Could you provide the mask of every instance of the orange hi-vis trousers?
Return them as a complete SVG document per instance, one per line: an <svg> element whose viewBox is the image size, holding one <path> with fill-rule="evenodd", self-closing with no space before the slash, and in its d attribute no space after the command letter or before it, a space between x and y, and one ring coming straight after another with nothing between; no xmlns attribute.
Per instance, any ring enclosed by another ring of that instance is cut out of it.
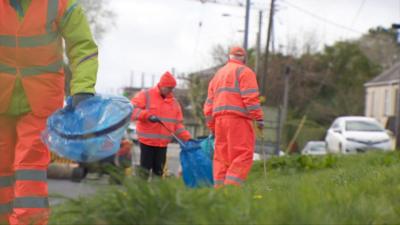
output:
<svg viewBox="0 0 400 225"><path fill-rule="evenodd" d="M40 136L46 125L46 118L40 118L30 113L20 116L14 116L0 115L0 224L10 224L14 225L27 224L47 224L49 212L47 177L46 172L50 159L50 155L48 150L42 142Z"/></svg>
<svg viewBox="0 0 400 225"><path fill-rule="evenodd" d="M213 175L216 188L226 185L233 185L240 186L245 180L252 166L255 143L255 135L253 126L251 120L235 115L225 115L216 117L215 130L215 147L213 165Z"/></svg>

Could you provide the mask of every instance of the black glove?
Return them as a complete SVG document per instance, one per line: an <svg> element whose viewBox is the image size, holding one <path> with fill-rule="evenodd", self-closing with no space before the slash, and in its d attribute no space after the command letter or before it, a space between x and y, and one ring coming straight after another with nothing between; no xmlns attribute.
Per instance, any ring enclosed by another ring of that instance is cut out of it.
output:
<svg viewBox="0 0 400 225"><path fill-rule="evenodd" d="M85 100L94 96L94 94L90 93L78 93L72 96L72 107L74 108L81 102Z"/></svg>
<svg viewBox="0 0 400 225"><path fill-rule="evenodd" d="M265 124L263 120L259 120L257 121L256 122L257 128L261 130L265 127Z"/></svg>
<svg viewBox="0 0 400 225"><path fill-rule="evenodd" d="M153 115L152 115L148 117L148 120L153 123L161 122L159 118L157 116Z"/></svg>

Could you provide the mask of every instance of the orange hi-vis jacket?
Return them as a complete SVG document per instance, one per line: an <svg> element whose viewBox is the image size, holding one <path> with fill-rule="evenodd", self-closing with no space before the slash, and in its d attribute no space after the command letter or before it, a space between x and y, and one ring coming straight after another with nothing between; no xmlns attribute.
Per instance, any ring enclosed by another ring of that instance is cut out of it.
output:
<svg viewBox="0 0 400 225"><path fill-rule="evenodd" d="M0 4L1 13L0 17L0 113L6 112L12 96L13 88L17 78L20 77L34 115L44 117L50 115L58 108L62 107L64 94L64 83L62 39L57 29L57 25L62 18L67 6L67 0L33 0L23 20L19 21L16 10L6 1L2 0Z"/></svg>
<svg viewBox="0 0 400 225"><path fill-rule="evenodd" d="M137 121L136 125L139 142L150 146L161 147L165 147L172 141L173 137L170 132L171 131L181 139L185 141L189 140L191 137L190 133L185 129L182 123L183 119L182 111L180 105L173 95L171 94L165 98L162 97L158 86L144 90L138 93L131 101L134 107L134 110L132 114L132 120ZM147 120L150 115L155 115L168 127L169 131L159 123L153 123Z"/></svg>
<svg viewBox="0 0 400 225"><path fill-rule="evenodd" d="M241 117L253 120L263 120L263 112L259 100L259 91L255 73L249 68L239 61L231 59L225 66L219 69L209 84L208 91L208 97L204 105L204 114L206 117L207 125L213 132L215 129L215 118L222 115L237 115Z"/></svg>

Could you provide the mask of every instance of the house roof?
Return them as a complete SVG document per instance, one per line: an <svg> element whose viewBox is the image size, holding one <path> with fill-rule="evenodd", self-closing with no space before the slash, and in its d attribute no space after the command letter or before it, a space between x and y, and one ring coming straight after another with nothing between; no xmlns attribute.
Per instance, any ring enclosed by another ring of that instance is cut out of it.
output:
<svg viewBox="0 0 400 225"><path fill-rule="evenodd" d="M365 87L372 86L377 86L390 84L397 83L399 82L400 74L400 62L399 62L388 69L384 71L379 75L373 79L364 84Z"/></svg>

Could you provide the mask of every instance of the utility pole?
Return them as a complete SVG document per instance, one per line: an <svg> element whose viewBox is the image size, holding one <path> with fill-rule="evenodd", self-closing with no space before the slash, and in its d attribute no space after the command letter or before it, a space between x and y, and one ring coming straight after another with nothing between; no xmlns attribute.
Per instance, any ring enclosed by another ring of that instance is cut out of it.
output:
<svg viewBox="0 0 400 225"><path fill-rule="evenodd" d="M260 87L261 85L261 92L264 97L266 95L265 90L265 84L268 71L268 64L269 52L269 48L272 30L273 24L274 12L275 0L271 0L270 9L268 29L267 36L267 41L265 51L264 66L263 75L262 77Z"/></svg>
<svg viewBox="0 0 400 225"><path fill-rule="evenodd" d="M289 85L291 69L289 66L287 66L285 67L284 76L284 92L283 105L283 109L281 119L281 125L283 128L284 123L286 122L288 106L289 94Z"/></svg>
<svg viewBox="0 0 400 225"><path fill-rule="evenodd" d="M243 47L246 51L248 47L248 40L249 28L250 12L250 6L251 2L250 0L246 0L246 8L245 21L244 38L244 39Z"/></svg>
<svg viewBox="0 0 400 225"><path fill-rule="evenodd" d="M144 89L145 87L145 74L146 73L142 72L141 77L141 88Z"/></svg>
<svg viewBox="0 0 400 225"><path fill-rule="evenodd" d="M260 9L259 14L259 24L257 36L256 45L256 61L255 70L258 77L258 79L259 83L260 83L262 75L261 74L261 67L260 63L261 59L261 36L263 12Z"/></svg>
<svg viewBox="0 0 400 225"><path fill-rule="evenodd" d="M134 73L135 72L131 71L130 76L130 87L133 87L133 85Z"/></svg>
<svg viewBox="0 0 400 225"><path fill-rule="evenodd" d="M396 144L396 148L399 149L400 145L400 72L399 74L398 81L397 98L396 110L395 123L395 130ZM398 40L399 35L400 24L392 24L392 28L397 30L397 36L396 40Z"/></svg>

